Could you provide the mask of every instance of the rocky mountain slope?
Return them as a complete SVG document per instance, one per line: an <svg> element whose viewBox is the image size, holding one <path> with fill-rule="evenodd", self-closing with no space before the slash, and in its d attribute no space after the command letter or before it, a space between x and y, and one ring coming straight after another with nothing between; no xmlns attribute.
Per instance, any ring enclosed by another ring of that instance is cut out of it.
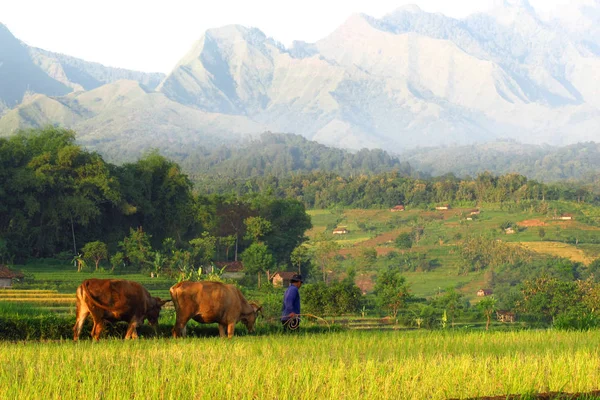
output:
<svg viewBox="0 0 600 400"><path fill-rule="evenodd" d="M153 144L147 137L167 136L162 143L168 144L171 139L190 145L198 141L235 141L241 134L256 135L261 129L299 134L325 144L356 149L364 147L399 151L420 146L481 143L510 137L528 143L561 145L598 139L600 134L600 40L599 36L600 0L581 0L571 5L570 12L551 19L543 18L524 0L505 0L489 13L473 15L461 20L425 12L414 6L400 8L379 19L361 14L353 15L330 35L314 43L295 42L289 49L255 28L232 25L206 31L170 73L151 91L158 76L136 77L144 85L122 91L127 85L119 83L119 100L106 107L104 95L98 96L101 112L96 112L95 97L61 93L68 89L116 90L93 86L103 82L96 73L86 72L94 79L73 79L66 72L74 63L41 51L31 51L31 64L55 77L53 90L37 91L47 96L29 96L17 107L5 102L12 109L0 121L0 131L7 133L20 127L51 123L68 124L101 150L128 144L122 140L132 132L145 143ZM52 71L55 61L62 65L67 79Z"/></svg>

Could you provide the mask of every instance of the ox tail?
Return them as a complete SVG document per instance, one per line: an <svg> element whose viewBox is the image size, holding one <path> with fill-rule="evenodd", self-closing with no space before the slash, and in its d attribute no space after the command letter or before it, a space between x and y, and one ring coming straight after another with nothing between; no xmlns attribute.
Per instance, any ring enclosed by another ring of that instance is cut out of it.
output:
<svg viewBox="0 0 600 400"><path fill-rule="evenodd" d="M89 283L89 281L85 280L80 286L85 294L95 306L105 310L110 311L110 310L107 306L100 303L93 297L87 287Z"/></svg>

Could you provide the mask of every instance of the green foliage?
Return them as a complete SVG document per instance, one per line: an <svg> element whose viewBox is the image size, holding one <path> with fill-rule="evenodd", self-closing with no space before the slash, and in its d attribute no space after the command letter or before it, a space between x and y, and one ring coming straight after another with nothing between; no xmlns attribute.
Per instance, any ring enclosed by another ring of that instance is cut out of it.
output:
<svg viewBox="0 0 600 400"><path fill-rule="evenodd" d="M443 293L432 300L433 305L438 308L444 310L445 318L450 321L453 326L456 318L469 308L469 302L464 297L464 295L457 291L454 287L447 288Z"/></svg>
<svg viewBox="0 0 600 400"><path fill-rule="evenodd" d="M125 264L125 256L123 252L116 252L110 259L111 266L113 270L123 268Z"/></svg>
<svg viewBox="0 0 600 400"><path fill-rule="evenodd" d="M357 287L351 279L347 279L340 282L336 282L329 285L322 282L302 286L302 295L303 309L310 313L320 316L339 316L345 314L358 312L362 304L362 294L360 288Z"/></svg>
<svg viewBox="0 0 600 400"><path fill-rule="evenodd" d="M196 205L192 193L192 186L187 176L181 172L179 165L163 157L156 151L151 151L135 163L130 163L114 169L116 174L120 180L125 199L133 208L132 213L126 218L131 226L143 226L146 231L151 232L154 241L153 246L159 246L166 237L175 238L179 241L188 236L196 225Z"/></svg>
<svg viewBox="0 0 600 400"><path fill-rule="evenodd" d="M130 229L129 237L125 237L123 241L119 242L119 246L123 251L124 256L128 263L138 269L152 266L153 262L153 254L150 242L151 235L148 235L140 226L136 229Z"/></svg>
<svg viewBox="0 0 600 400"><path fill-rule="evenodd" d="M267 220L261 217L249 217L244 220L246 227L246 234L245 238L257 242L261 240L264 236L272 231L272 224Z"/></svg>
<svg viewBox="0 0 600 400"><path fill-rule="evenodd" d="M285 264L289 263L291 252L299 245L306 241L305 232L312 227L310 216L307 215L305 207L300 201L291 199L281 199L269 198L267 199L262 199L257 206L258 213L262 218L270 223L271 229L263 235L264 242L273 253L278 264Z"/></svg>
<svg viewBox="0 0 600 400"><path fill-rule="evenodd" d="M334 267L333 266L336 254L339 249L339 245L335 241L329 240L323 240L315 243L313 250L313 259L315 264L321 271L323 281L326 282L327 280L328 270Z"/></svg>
<svg viewBox="0 0 600 400"><path fill-rule="evenodd" d="M409 233L401 233L401 234L397 236L394 242L396 247L400 249L408 249L412 247L412 235Z"/></svg>
<svg viewBox="0 0 600 400"><path fill-rule="evenodd" d="M2 315L0 318L0 340L9 340L13 341L30 340L52 340L72 338L73 334L72 328L75 322L73 318L65 318L52 314L48 314L37 316L10 316Z"/></svg>
<svg viewBox="0 0 600 400"><path fill-rule="evenodd" d="M267 246L262 243L253 243L242 253L241 258L245 268L246 272L250 274L255 273L259 278L259 287L260 285L260 274L273 269L276 264L273 255Z"/></svg>
<svg viewBox="0 0 600 400"><path fill-rule="evenodd" d="M87 259L93 260L95 264L95 268L97 271L100 261L108 258L108 249L107 245L103 242L99 241L94 241L86 244L82 249L83 253L83 257Z"/></svg>
<svg viewBox="0 0 600 400"><path fill-rule="evenodd" d="M523 298L517 305L519 311L537 316L549 321L553 321L560 329L588 329L596 326L600 320L598 310L598 302L600 298L600 286L591 280L583 281L566 281L549 277L541 277L534 280L524 282L522 289Z"/></svg>
<svg viewBox="0 0 600 400"><path fill-rule="evenodd" d="M189 242L192 247L192 252L194 260L198 262L200 266L205 266L209 264L214 258L216 249L217 238L211 235L207 232L203 232L201 236L197 238L193 239Z"/></svg>
<svg viewBox="0 0 600 400"><path fill-rule="evenodd" d="M50 127L35 131L23 131L7 140L0 138L0 179L2 186L0 193L0 237L6 239L8 251L17 256L22 257L32 254L40 256L51 255L68 248L72 249L77 245L73 241L73 232L89 229L90 225L101 221L105 208L115 206L121 202L121 194L118 189L118 185L110 176L109 167L98 154L87 152L75 144L75 133L64 129Z"/></svg>
<svg viewBox="0 0 600 400"><path fill-rule="evenodd" d="M491 318L496 309L496 305L497 301L493 296L488 296L481 300L477 305L477 306L482 312L486 318L486 330L488 330Z"/></svg>
<svg viewBox="0 0 600 400"><path fill-rule="evenodd" d="M241 184L249 178L257 176L272 176L278 178L283 178L295 173L308 173L314 171L330 171L346 176L351 174L370 173L385 171L396 169L410 174L411 170L409 165L390 155L386 152L378 149L373 150L363 149L355 153L335 148L327 147L314 141L310 141L300 135L269 133L262 133L260 139L247 143L237 144L233 147L223 147L213 150L205 149L180 161L186 170L197 171L196 180L200 187L231 184L231 182L219 181L219 177L227 176ZM265 187L257 187L251 184L250 188L254 191L262 191Z"/></svg>
<svg viewBox="0 0 600 400"><path fill-rule="evenodd" d="M393 318L396 318L400 309L406 306L407 301L410 299L409 288L405 278L397 271L394 269L390 268L379 273L374 290L376 297L377 305L381 308L388 311Z"/></svg>
<svg viewBox="0 0 600 400"><path fill-rule="evenodd" d="M540 227L538 230L538 235L542 240L546 236L546 232L544 228Z"/></svg>
<svg viewBox="0 0 600 400"><path fill-rule="evenodd" d="M293 266L297 269L299 273L302 273L302 266L307 264L310 260L309 249L304 245L298 245L292 252L290 256L290 260Z"/></svg>
<svg viewBox="0 0 600 400"><path fill-rule="evenodd" d="M459 248L459 252L462 260L461 272L478 271L491 267L495 267L506 264L517 264L532 261L532 255L529 251L517 246L512 246L504 242L500 241L484 236L471 236L464 240Z"/></svg>

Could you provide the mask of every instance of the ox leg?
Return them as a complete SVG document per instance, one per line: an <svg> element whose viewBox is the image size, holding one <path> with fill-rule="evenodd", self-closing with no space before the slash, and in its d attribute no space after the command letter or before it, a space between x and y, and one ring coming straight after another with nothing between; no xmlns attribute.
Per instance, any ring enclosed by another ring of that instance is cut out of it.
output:
<svg viewBox="0 0 600 400"><path fill-rule="evenodd" d="M173 337L177 338L180 337L185 337L186 335L186 326L190 318L190 316L184 316L180 314L177 314L176 318L176 322L173 329Z"/></svg>
<svg viewBox="0 0 600 400"><path fill-rule="evenodd" d="M76 308L76 322L73 328L74 334L73 341L77 341L81 333L84 324L87 317L90 313L86 306L81 304L80 305L78 301Z"/></svg>
<svg viewBox="0 0 600 400"><path fill-rule="evenodd" d="M226 329L227 325L219 323L218 326L220 337L225 337L226 335Z"/></svg>
<svg viewBox="0 0 600 400"><path fill-rule="evenodd" d="M231 323L227 325L227 334L228 338L232 338L234 336L235 324L236 323Z"/></svg>
<svg viewBox="0 0 600 400"><path fill-rule="evenodd" d="M104 329L104 323L102 319L101 318L99 322L95 322L94 327L92 331L92 336L94 340L99 341L99 340L101 333Z"/></svg>
<svg viewBox="0 0 600 400"><path fill-rule="evenodd" d="M125 338L126 339L138 339L137 328L138 324L138 320L134 319L130 322Z"/></svg>
<svg viewBox="0 0 600 400"><path fill-rule="evenodd" d="M104 328L104 320L103 322L104 311L93 308L90 310L94 321L94 325L91 334L92 338L97 341L99 340L100 335Z"/></svg>

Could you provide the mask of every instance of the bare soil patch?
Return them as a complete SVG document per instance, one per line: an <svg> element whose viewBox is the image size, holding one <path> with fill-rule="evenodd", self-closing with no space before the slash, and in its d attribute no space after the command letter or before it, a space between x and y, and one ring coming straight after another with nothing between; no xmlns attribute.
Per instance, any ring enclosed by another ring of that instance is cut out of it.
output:
<svg viewBox="0 0 600 400"><path fill-rule="evenodd" d="M518 226L525 227L537 227L544 226L547 224L546 223L540 220L536 219L532 219L530 220L526 220L518 222L517 223Z"/></svg>

